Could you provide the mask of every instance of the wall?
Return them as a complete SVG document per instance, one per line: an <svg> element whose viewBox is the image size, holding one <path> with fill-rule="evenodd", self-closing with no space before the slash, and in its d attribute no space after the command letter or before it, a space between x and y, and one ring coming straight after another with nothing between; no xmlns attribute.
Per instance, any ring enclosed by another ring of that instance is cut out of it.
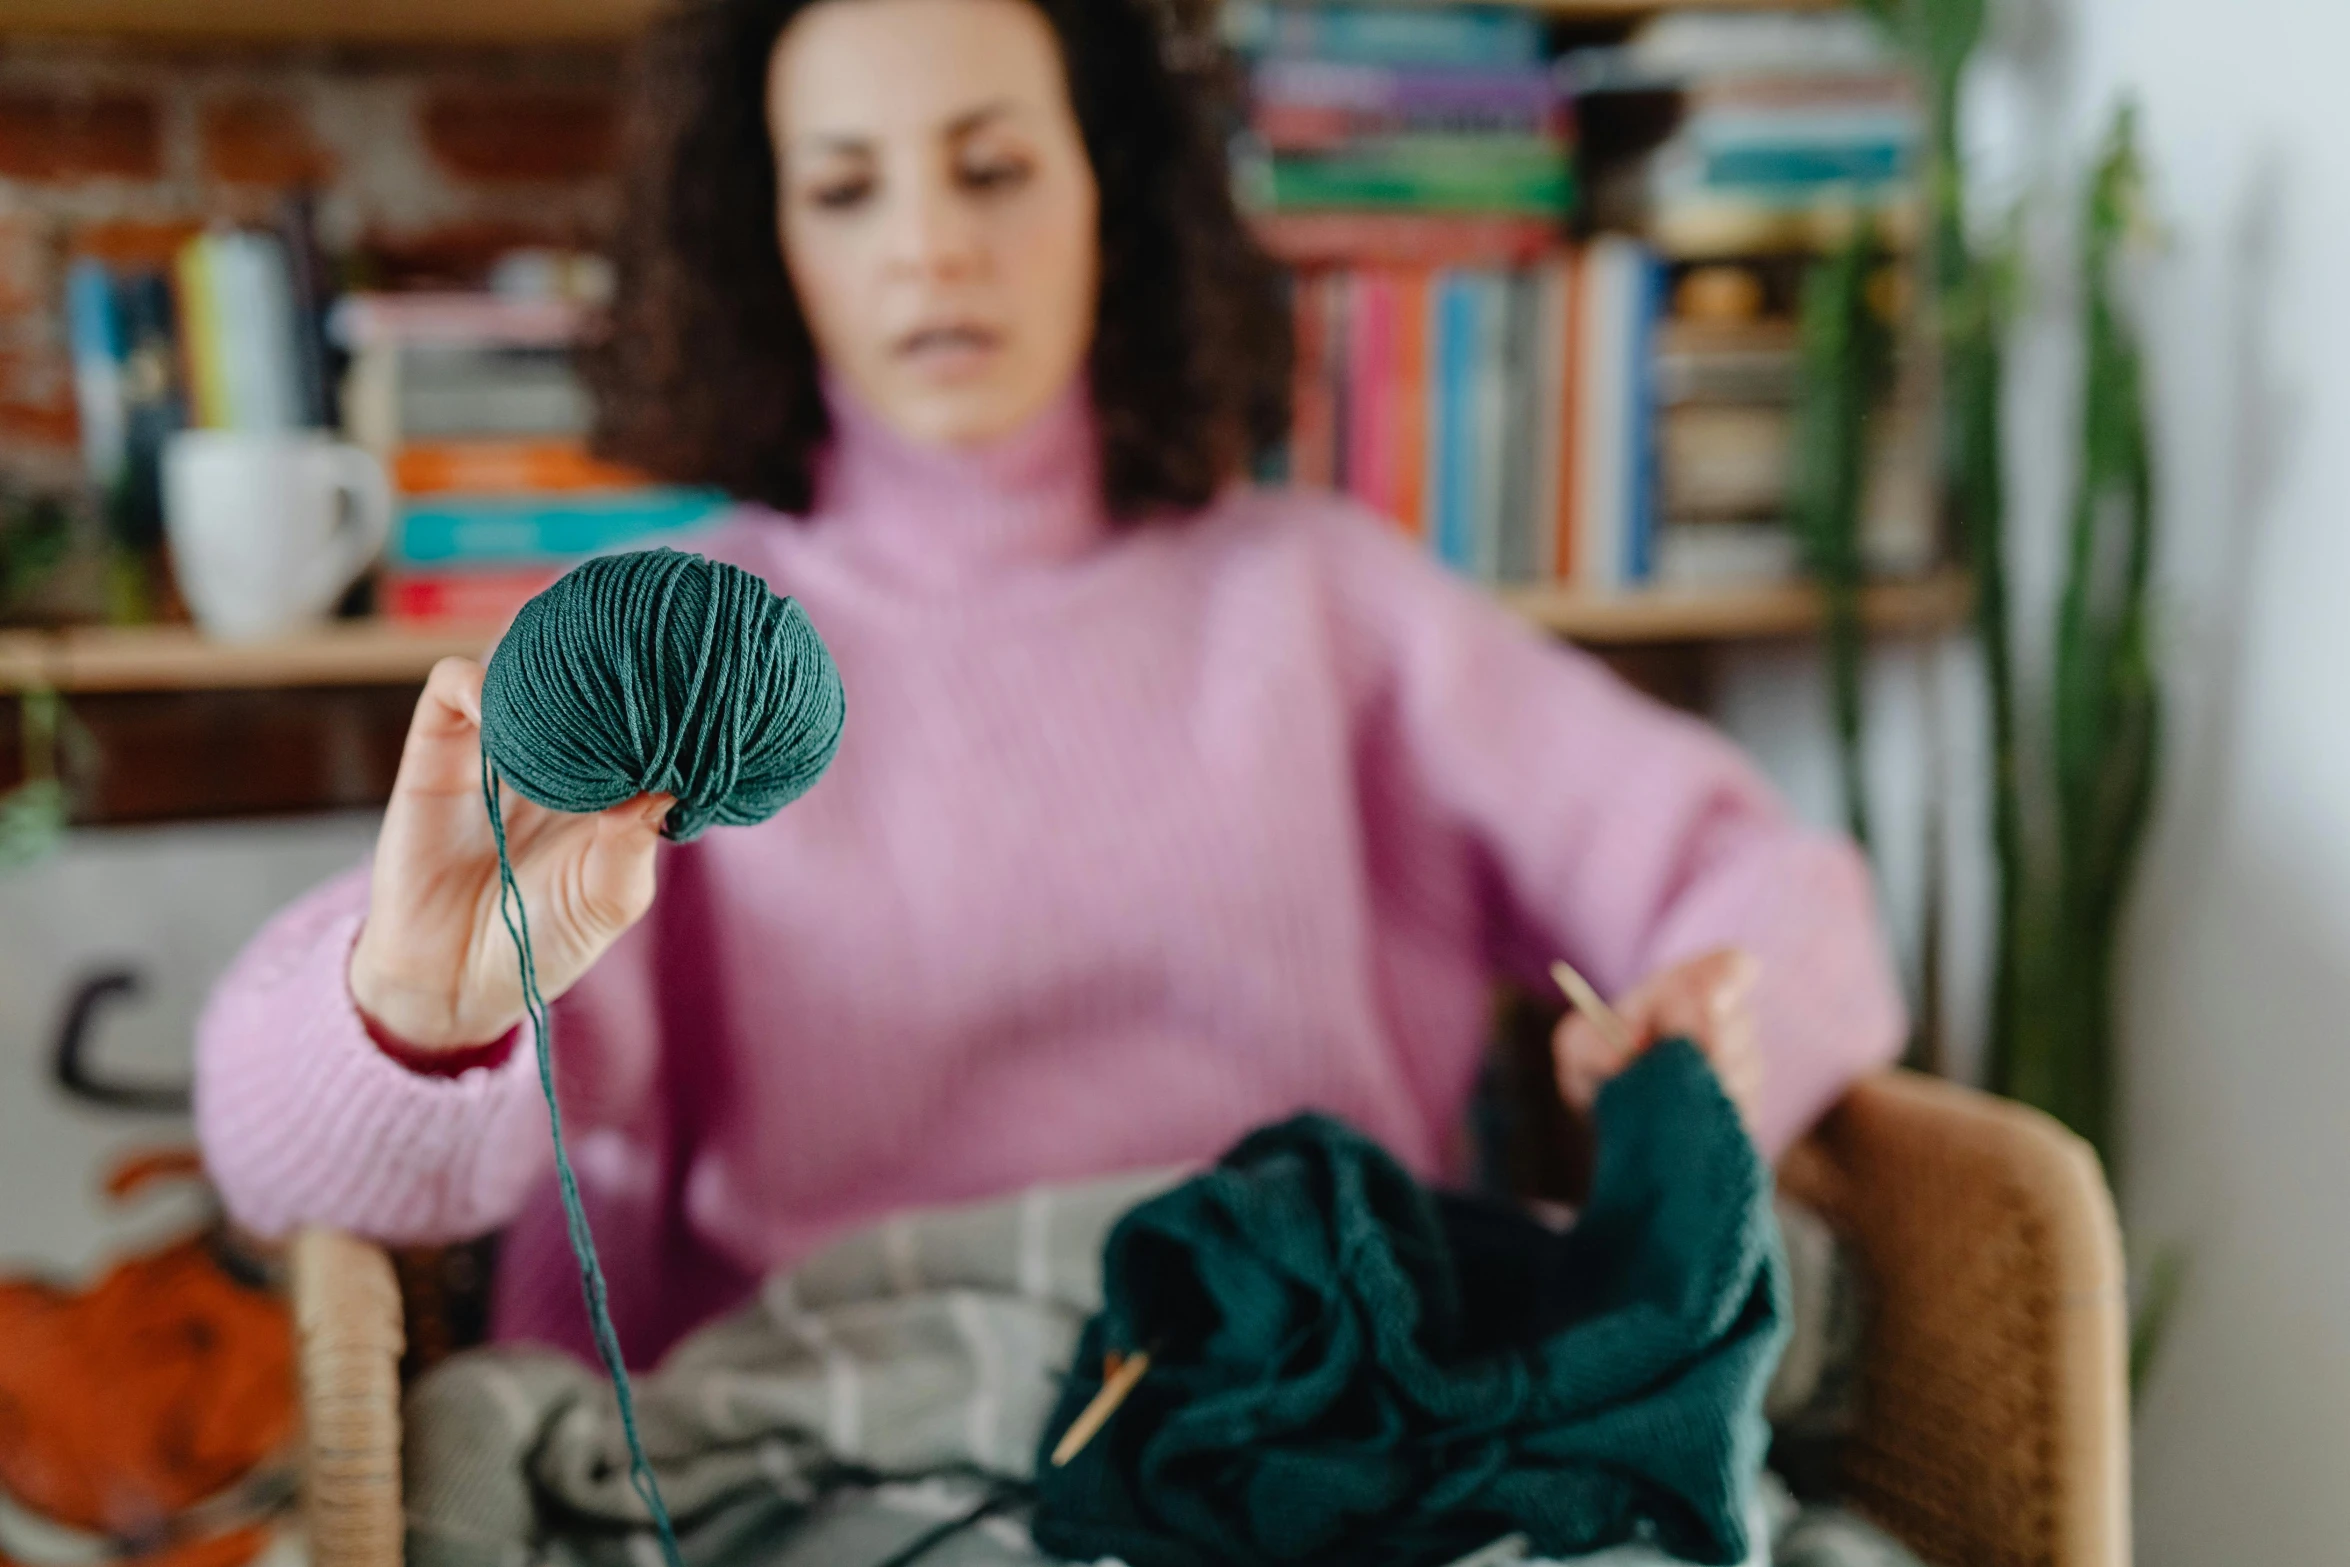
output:
<svg viewBox="0 0 2350 1567"><path fill-rule="evenodd" d="M2191 1290L2142 1415L2138 1478L2142 1563L2155 1567L2219 1561L2340 1561L2350 1529L2350 1227L2342 1211L2350 1167L2350 735L2343 694L2350 671L2350 528L2350 179L2350 103L2340 71L2350 52L2350 12L2325 0L2083 0L2051 33L2072 85L2071 146L2085 145L2095 107L2136 92L2170 244L2145 281L2165 528L2167 648L2176 704L2167 798L2137 910L2128 984L2127 1219L2138 1237L2185 1242L2194 1256ZM2050 465L2033 452L2032 483L2047 486Z"/></svg>
<svg viewBox="0 0 2350 1567"><path fill-rule="evenodd" d="M77 251L128 264L159 262L205 220L265 221L284 190L305 186L319 192L321 234L330 252L357 251L376 269L408 278L468 274L499 249L523 245L592 246L613 220L619 62L615 53L541 48L518 52L321 49L153 51L0 39L0 474L64 484L78 471L71 380L59 303L66 260Z"/></svg>
<svg viewBox="0 0 2350 1567"><path fill-rule="evenodd" d="M2161 655L2169 699L2163 795L2135 905L2123 983L2123 1217L2135 1255L2179 1244L2191 1260L2186 1296L2136 1416L2137 1561L2145 1567L2340 1561L2350 1532L2350 1222L2350 1030L2350 398L2350 21L2350 10L2322 0L2002 0L1968 106L1979 210L2023 216L2023 313L2011 343L2008 439L2022 669L2043 670L2078 434L2079 315L2073 244L2080 187L2115 102L2135 96L2166 241L2134 277L2147 338L2161 515ZM1979 670L1968 648L1891 650L1871 678L1870 766L1884 841L1882 885L1914 977L1927 799L1939 792L1950 849L1945 1022L1962 1069L1979 1054L1989 892ZM1838 806L1817 660L1801 649L1743 653L1726 672L1723 715L1810 817L1833 822Z"/></svg>
<svg viewBox="0 0 2350 1567"><path fill-rule="evenodd" d="M187 1079L193 1023L214 978L266 917L299 893L362 860L373 846L372 815L257 824L92 831L76 834L58 855L0 879L0 1274L32 1267L70 1278L141 1234L186 1222L185 1202L140 1202L119 1210L102 1201L97 1185L114 1159L134 1149L187 1146L192 1137L185 1117L92 1108L66 1099L50 1085L50 1056L67 998L86 977L111 970L134 971L143 989L96 1014L91 1035L93 1060L109 1077L168 1083Z"/></svg>
<svg viewBox="0 0 2350 1567"><path fill-rule="evenodd" d="M2192 1262L2188 1292L2136 1418L2137 1560L2145 1567L2341 1560L2350 1530L2350 1226L2342 1218L2350 1168L2350 733L2343 692L2350 683L2350 374L2350 105L2339 63L2350 56L2350 11L2323 0L2005 0L1969 101L1980 206L1997 220L2011 205L2024 216L2024 311L2011 344L2008 446L2023 669L2042 669L2077 442L2078 306L2073 247L2079 188L2114 103L2135 96L2166 242L2133 278L2146 329L2161 511L2161 654L2169 698L2166 778L2129 939L2123 1011L2123 1218L2136 1254L2181 1244ZM1885 878L1896 913L1914 926L1921 801L1939 784L1953 837L1949 1013L1963 1057L1977 1039L1986 911L1979 679L1963 648L1880 661L1871 754L1895 853ZM1728 683L1730 717L1815 816L1834 806L1814 668L1795 654L1746 658Z"/></svg>

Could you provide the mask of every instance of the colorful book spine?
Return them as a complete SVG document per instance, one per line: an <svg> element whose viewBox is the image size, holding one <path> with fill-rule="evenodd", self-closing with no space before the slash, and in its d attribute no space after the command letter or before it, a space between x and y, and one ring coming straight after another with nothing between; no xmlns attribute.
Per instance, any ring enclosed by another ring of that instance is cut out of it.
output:
<svg viewBox="0 0 2350 1567"><path fill-rule="evenodd" d="M1273 208L1357 207L1430 211L1484 211L1558 217L1570 210L1574 191L1571 169L1563 148L1542 140L1463 137L1371 142L1326 155L1275 155L1267 161L1258 183L1265 202Z"/></svg>
<svg viewBox="0 0 2350 1567"><path fill-rule="evenodd" d="M1355 4L1273 5L1251 0L1235 0L1225 6L1222 21L1225 38L1241 51L1254 55L1400 66L1511 67L1538 64L1547 50L1542 18L1528 9L1499 6L1446 5L1417 7Z"/></svg>
<svg viewBox="0 0 2350 1567"><path fill-rule="evenodd" d="M1369 509L1384 513L1389 511L1395 453L1391 363L1394 349L1394 299L1390 280L1380 272L1366 269L1345 275L1348 331L1344 357L1348 387L1345 473L1346 489Z"/></svg>
<svg viewBox="0 0 2350 1567"><path fill-rule="evenodd" d="M111 495L122 480L126 461L127 439L124 374L127 346L113 277L103 263L84 257L73 262L67 276L67 321L77 409L86 474L101 494Z"/></svg>
<svg viewBox="0 0 2350 1567"><path fill-rule="evenodd" d="M580 442L485 439L411 442L397 449L390 460L394 486L404 495L463 493L598 491L644 487L653 481L638 470L592 457Z"/></svg>
<svg viewBox="0 0 2350 1567"><path fill-rule="evenodd" d="M716 521L729 504L721 491L686 488L660 488L603 495L450 498L403 505L393 528L388 557L399 566L453 569L467 566L551 564L612 550L668 542Z"/></svg>
<svg viewBox="0 0 2350 1567"><path fill-rule="evenodd" d="M1572 581L1605 591L1649 581L1655 570L1659 492L1656 354L1666 286L1662 265L1637 241L1610 237L1533 269L1356 269L1303 279L1297 295L1301 407L1287 466L1347 492L1369 511L1394 518L1448 568L1487 583Z"/></svg>
<svg viewBox="0 0 2350 1567"><path fill-rule="evenodd" d="M176 255L174 275L184 382L189 391L191 421L203 428L229 428L233 422L222 326L214 280L214 244L210 235L197 235L186 242Z"/></svg>
<svg viewBox="0 0 2350 1567"><path fill-rule="evenodd" d="M1426 497L1429 409L1425 391L1429 370L1431 273L1424 269L1405 269L1394 274L1391 286L1392 312L1392 346L1388 400L1393 456L1387 465L1391 488L1381 509L1398 519L1409 533L1424 540L1430 531Z"/></svg>
<svg viewBox="0 0 2350 1567"><path fill-rule="evenodd" d="M231 428L247 431L274 431L299 427L303 417L298 355L294 340L295 308L291 280L282 248L272 236L233 231L211 237L210 285L214 292Z"/></svg>
<svg viewBox="0 0 2350 1567"><path fill-rule="evenodd" d="M1437 374L1433 377L1433 548L1438 559L1458 571L1471 571L1475 562L1472 538L1477 504L1476 399L1479 301L1475 275L1450 271L1439 280L1436 305Z"/></svg>
<svg viewBox="0 0 2350 1567"><path fill-rule="evenodd" d="M1380 212L1339 209L1263 212L1254 216L1253 226L1260 241L1277 258L1294 267L1370 265L1429 268L1521 265L1534 262L1559 247L1562 232L1554 214Z"/></svg>
<svg viewBox="0 0 2350 1567"><path fill-rule="evenodd" d="M1563 144L1569 125L1564 98L1546 69L1482 70L1371 67L1314 60L1278 60L1259 65L1252 82L1250 126L1261 141L1280 151L1332 150L1353 140L1436 134L1539 139Z"/></svg>
<svg viewBox="0 0 2350 1567"><path fill-rule="evenodd" d="M1654 547L1658 530L1659 492L1656 379L1657 339L1666 304L1666 278L1660 259L1645 247L1636 246L1630 254L1627 317L1631 334L1629 363L1622 370L1629 388L1628 449L1625 456L1629 477L1625 516L1624 579L1631 586L1650 582L1654 572Z"/></svg>
<svg viewBox="0 0 2350 1567"><path fill-rule="evenodd" d="M1562 579L1567 565L1559 550L1558 512L1566 469L1565 412L1572 346L1570 336L1571 267L1555 262L1538 269L1531 281L1532 396L1529 402L1529 442L1534 451L1533 471L1526 509L1528 581L1546 582Z"/></svg>
<svg viewBox="0 0 2350 1567"><path fill-rule="evenodd" d="M386 572L379 589L380 612L393 621L412 624L501 623L511 619L524 603L556 581L568 567L547 566L517 570L422 572L395 570Z"/></svg>

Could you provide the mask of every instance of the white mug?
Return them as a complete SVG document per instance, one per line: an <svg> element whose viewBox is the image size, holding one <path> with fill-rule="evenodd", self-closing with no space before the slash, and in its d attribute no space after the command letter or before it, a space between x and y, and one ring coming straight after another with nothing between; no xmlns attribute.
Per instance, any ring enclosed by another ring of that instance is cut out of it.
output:
<svg viewBox="0 0 2350 1567"><path fill-rule="evenodd" d="M175 576L196 622L208 635L227 640L258 640L285 635L324 617L382 547L392 522L393 498L382 464L367 452L318 432L193 430L170 436L164 455L164 511Z"/></svg>

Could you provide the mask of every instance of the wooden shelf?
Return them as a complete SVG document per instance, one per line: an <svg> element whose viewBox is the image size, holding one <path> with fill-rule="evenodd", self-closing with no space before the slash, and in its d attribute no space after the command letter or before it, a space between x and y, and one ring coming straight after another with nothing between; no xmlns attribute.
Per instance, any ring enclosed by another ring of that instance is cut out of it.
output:
<svg viewBox="0 0 2350 1567"><path fill-rule="evenodd" d="M498 632L494 625L422 629L372 622L349 622L281 641L246 644L214 642L186 627L86 628L55 632L0 632L0 693L45 687L74 694L418 685L440 657L480 656ZM1814 588L1791 586L1720 592L1645 592L1608 596L1553 589L1505 589L1501 600L1539 626L1575 641L1608 647L1719 642L1805 635L1819 629L1822 602ZM1973 602L1967 577L1954 571L1911 583L1883 584L1868 589L1865 610L1869 626L1879 632L1931 634L1963 625Z"/></svg>
<svg viewBox="0 0 2350 1567"><path fill-rule="evenodd" d="M0 35L100 36L167 42L337 42L425 44L618 43L638 32L663 0L396 0L6 0L0 7ZM1569 20L1628 21L1674 9L1823 9L1843 0L1501 0Z"/></svg>
<svg viewBox="0 0 2350 1567"><path fill-rule="evenodd" d="M424 629L359 620L332 625L289 639L250 644L211 641L189 627L81 628L58 632L0 632L0 692L40 688L89 693L199 691L265 688L419 685L436 661L445 656L480 656L497 634L496 625Z"/></svg>
<svg viewBox="0 0 2350 1567"><path fill-rule="evenodd" d="M1570 589L1505 589L1499 594L1504 603L1536 624L1570 640L1597 646L1624 646L1785 638L1818 632L1824 610L1819 590L1808 585L1791 585L1719 591L1661 590L1602 596ZM1974 605L1970 577L1955 568L1913 581L1881 583L1864 590L1863 615L1870 630L1880 633L1937 634L1964 626Z"/></svg>

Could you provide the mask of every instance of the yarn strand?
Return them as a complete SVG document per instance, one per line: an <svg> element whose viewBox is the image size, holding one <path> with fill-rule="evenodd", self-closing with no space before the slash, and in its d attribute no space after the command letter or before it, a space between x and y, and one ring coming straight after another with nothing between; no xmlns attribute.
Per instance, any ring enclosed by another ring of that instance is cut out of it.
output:
<svg viewBox="0 0 2350 1567"><path fill-rule="evenodd" d="M500 877L499 911L517 950L525 1009L533 1031L537 1070L548 1111L562 1206L598 1354L612 1382L628 1452L631 1485L651 1515L667 1567L685 1567L675 1531L636 1422L632 1387L609 1308L608 1289L566 1144L553 1073L551 1015L538 983L526 911L511 864L497 791L497 777L485 751L482 763L482 786L497 851Z"/></svg>
<svg viewBox="0 0 2350 1567"><path fill-rule="evenodd" d="M498 859L500 916L515 946L522 995L550 1124L561 1200L596 1349L612 1383L629 1456L630 1483L648 1511L667 1567L684 1567L679 1543L637 1424L633 1391L610 1311L609 1294L564 1136L553 1066L553 1030L504 824L499 784L546 808L586 814L656 791L674 797L662 836L687 842L712 824L753 825L812 787L838 750L845 710L838 670L800 608L747 571L666 548L590 560L526 603L494 653L484 679L481 703L481 787Z"/></svg>

